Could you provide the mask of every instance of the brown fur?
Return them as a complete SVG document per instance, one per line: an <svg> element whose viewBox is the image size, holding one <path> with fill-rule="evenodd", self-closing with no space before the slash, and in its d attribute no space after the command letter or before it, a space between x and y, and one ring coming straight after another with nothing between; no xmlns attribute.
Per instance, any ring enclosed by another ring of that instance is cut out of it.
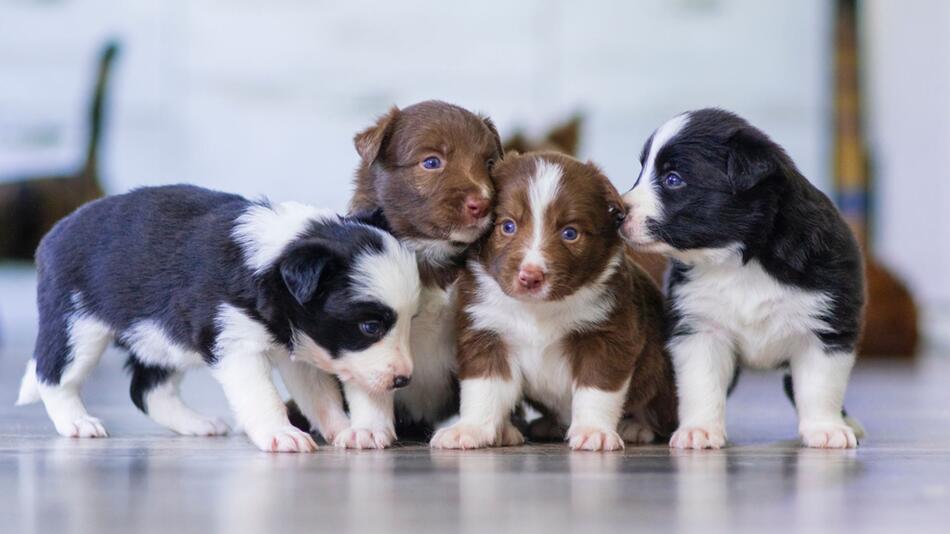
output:
<svg viewBox="0 0 950 534"><path fill-rule="evenodd" d="M496 212L496 228L481 244L476 259L507 294L516 298L525 297L516 280L525 248L533 233L527 187L540 159L560 165L564 171L559 194L548 208L544 220L546 241L542 244L548 269L544 280L551 287L544 300L560 300L600 278L612 258L621 255L617 268L607 282L608 292L615 300L615 305L606 321L567 335L561 342L576 384L615 392L631 379L626 407L627 415L640 416L651 424L657 434L668 435L676 428L676 400L672 366L663 344L664 303L659 288L627 255L617 230L617 207L623 205L619 194L597 167L560 154L548 152L522 155L508 154L493 172L498 188L498 206ZM466 307L476 296L477 287L474 275L467 271L459 280L459 333L458 354L461 378L493 377L510 378L510 372L504 340L499 333L473 329ZM560 229L569 224L577 228L581 234L574 243L560 239ZM505 235L500 228L508 218L518 225L514 236ZM538 405L536 398L528 401Z"/></svg>
<svg viewBox="0 0 950 534"><path fill-rule="evenodd" d="M98 75L90 109L89 126L89 136L84 163L78 171L60 176L38 177L0 183L0 258L32 260L40 240L54 224L80 206L103 195L98 174L98 148L101 135L104 101L111 63L118 50L117 45L109 43L101 52Z"/></svg>

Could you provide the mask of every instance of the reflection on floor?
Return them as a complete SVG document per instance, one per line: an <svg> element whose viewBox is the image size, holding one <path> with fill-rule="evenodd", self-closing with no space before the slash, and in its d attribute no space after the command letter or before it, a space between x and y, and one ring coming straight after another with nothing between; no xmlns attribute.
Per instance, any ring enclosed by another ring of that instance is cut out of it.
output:
<svg viewBox="0 0 950 534"><path fill-rule="evenodd" d="M801 532L892 532L909 528L916 532L945 532L950 512L950 360L930 356L915 366L867 364L855 372L847 407L863 421L871 435L858 451L805 451L797 446L793 413L781 393L779 375L745 374L730 404L730 447L724 451L675 454L663 446L631 448L620 454L569 453L563 445L548 445L456 453L409 444L389 451L344 452L325 447L314 455L273 455L258 452L240 435L223 438L181 438L170 435L136 412L127 396L127 380L120 370L121 355L109 351L84 394L92 414L103 417L112 438L83 441L57 438L40 405L12 408L22 365L30 349L24 337L7 338L0 355L0 532L27 534L35 532L225 532L484 532L500 530L523 532L598 531ZM204 373L186 380L186 399L206 413L227 413L219 389Z"/></svg>

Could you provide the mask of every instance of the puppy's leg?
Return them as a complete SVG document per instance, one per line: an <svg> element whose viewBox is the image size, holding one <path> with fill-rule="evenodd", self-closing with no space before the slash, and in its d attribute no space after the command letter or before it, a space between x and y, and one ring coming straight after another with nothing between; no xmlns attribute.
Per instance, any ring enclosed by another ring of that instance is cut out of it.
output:
<svg viewBox="0 0 950 534"><path fill-rule="evenodd" d="M575 387L572 402L572 422L567 434L569 445L573 450L605 451L620 450L625 447L617 429L622 414L627 395L628 382L617 391L607 391L592 387Z"/></svg>
<svg viewBox="0 0 950 534"><path fill-rule="evenodd" d="M643 410L638 410L632 414L623 417L618 425L618 432L625 443L646 444L652 443L655 439L656 435L652 429L654 427L649 423L649 419L643 412Z"/></svg>
<svg viewBox="0 0 950 534"><path fill-rule="evenodd" d="M395 439L393 393L389 392L374 394L366 391L352 382L347 382L343 386L349 408L351 426L339 432L332 444L337 447L361 449L372 448L385 448L391 445Z"/></svg>
<svg viewBox="0 0 950 534"><path fill-rule="evenodd" d="M510 421L510 416L521 396L521 382L514 377L505 378L493 376L491 377L463 379L460 384L460 418L455 424L438 430L429 444L435 448L458 449L471 449L489 446L509 446L520 445L524 440L521 434Z"/></svg>
<svg viewBox="0 0 950 534"><path fill-rule="evenodd" d="M670 447L700 449L708 448L719 449L726 443L725 421L725 406L728 387L734 376L736 363L731 343L721 336L701 332L673 338L669 346L676 373L677 389L679 397L679 429L671 436Z"/></svg>
<svg viewBox="0 0 950 534"><path fill-rule="evenodd" d="M50 328L51 324L41 324L41 331L37 343L37 373L39 393L49 416L60 435L68 437L106 437L107 433L101 421L88 413L80 397L80 389L85 379L95 366L112 337L112 332L105 324L90 317L77 317L70 322L67 330ZM51 358L62 358L58 382L48 376L42 376L40 369L47 369Z"/></svg>
<svg viewBox="0 0 950 534"><path fill-rule="evenodd" d="M280 358L278 362L278 368L285 385L299 409L316 431L320 433L327 443L332 443L339 433L351 425L345 411L339 383L336 378L309 364L292 361L288 358Z"/></svg>
<svg viewBox="0 0 950 534"><path fill-rule="evenodd" d="M229 430L228 425L219 419L204 416L196 412L186 405L181 398L179 386L184 374L180 371L163 367L149 366L140 363L134 356L130 356L127 366L131 373L130 395L134 403L142 412L147 414L157 423L181 435L196 436L215 436L227 434Z"/></svg>
<svg viewBox="0 0 950 534"><path fill-rule="evenodd" d="M286 409L272 380L270 360L260 352L234 350L230 352L219 354L217 361L210 371L222 386L239 424L243 426L248 436L255 445L263 451L278 452L312 452L316 450L316 444L311 436L291 425L287 417ZM236 344L227 344L231 348L238 348Z"/></svg>
<svg viewBox="0 0 950 534"><path fill-rule="evenodd" d="M799 353L790 360L790 367L794 383L794 394L799 420L799 431L804 444L809 447L826 448L852 448L857 446L857 440L853 430L846 422L842 415L843 401L850 373L855 357L853 353L828 353L816 346Z"/></svg>

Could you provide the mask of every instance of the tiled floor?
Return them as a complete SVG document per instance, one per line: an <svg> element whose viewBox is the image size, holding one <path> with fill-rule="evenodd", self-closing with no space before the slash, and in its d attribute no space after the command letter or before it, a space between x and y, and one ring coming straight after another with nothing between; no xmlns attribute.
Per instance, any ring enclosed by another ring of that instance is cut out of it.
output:
<svg viewBox="0 0 950 534"><path fill-rule="evenodd" d="M537 446L469 452L431 451L422 445L406 445L387 451L345 452L326 447L312 455L275 455L257 452L242 435L220 438L181 438L170 435L137 412L130 402L118 352L108 352L84 394L91 412L103 418L112 438L83 441L57 438L41 406L12 407L32 333L25 328L6 333L0 346L0 533L222 532L227 534L285 532L601 532L870 532L948 532L950 514L950 358L932 354L913 365L871 363L855 372L848 398L848 409L865 423L870 435L857 451L803 450L795 440L794 414L782 395L778 374L744 374L729 408L731 447L715 452L672 453L664 446L630 448L621 454L569 453L564 446ZM222 393L206 374L199 372L185 381L185 398L206 413L226 414Z"/></svg>

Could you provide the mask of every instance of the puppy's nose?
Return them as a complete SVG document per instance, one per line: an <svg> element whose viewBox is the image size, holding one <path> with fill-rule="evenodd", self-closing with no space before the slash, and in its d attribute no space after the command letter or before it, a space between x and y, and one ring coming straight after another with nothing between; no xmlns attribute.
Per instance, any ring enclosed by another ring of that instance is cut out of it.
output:
<svg viewBox="0 0 950 534"><path fill-rule="evenodd" d="M465 197L464 207L466 214L474 220L480 219L488 214L490 201L480 194L470 194Z"/></svg>
<svg viewBox="0 0 950 534"><path fill-rule="evenodd" d="M518 276L519 284L526 290L533 291L539 288L544 283L544 272L539 267L531 265L526 265L520 269Z"/></svg>
<svg viewBox="0 0 950 534"><path fill-rule="evenodd" d="M394 377L393 384L393 389L397 389L402 388L408 385L411 381L411 377L402 375Z"/></svg>

